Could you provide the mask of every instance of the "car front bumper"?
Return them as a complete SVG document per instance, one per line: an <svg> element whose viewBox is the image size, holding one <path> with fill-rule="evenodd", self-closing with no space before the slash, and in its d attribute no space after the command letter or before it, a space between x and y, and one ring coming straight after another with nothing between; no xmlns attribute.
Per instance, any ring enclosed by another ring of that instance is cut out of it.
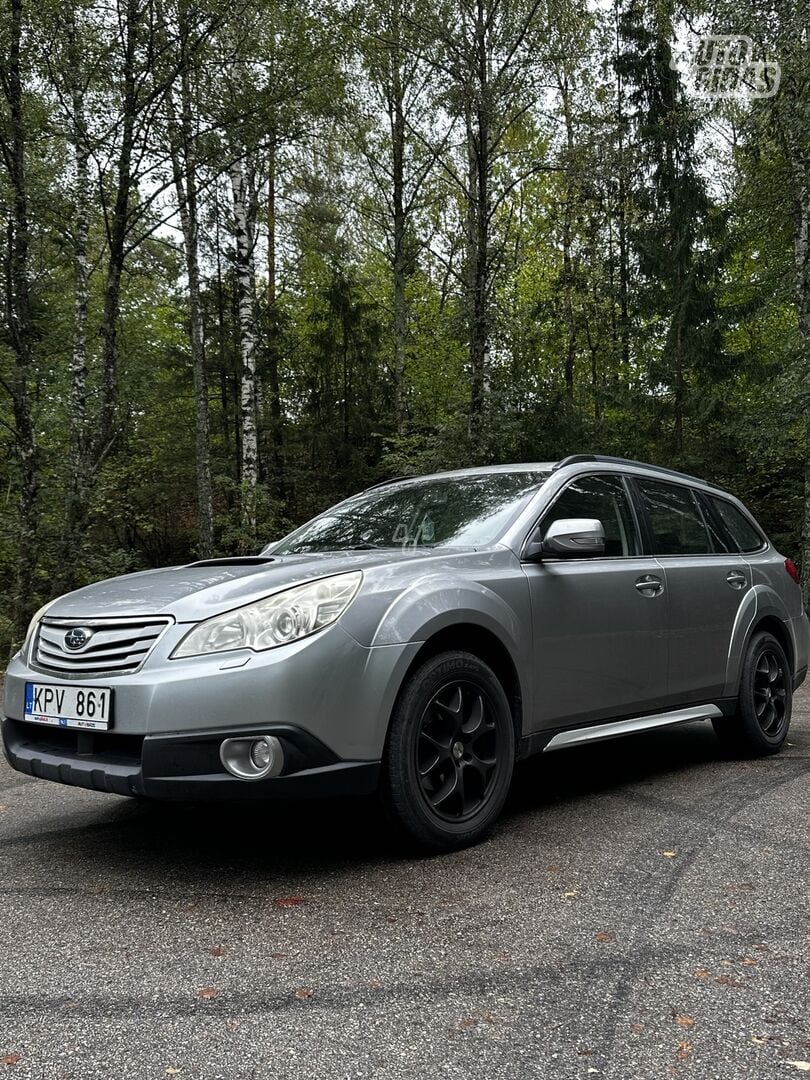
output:
<svg viewBox="0 0 810 1080"><path fill-rule="evenodd" d="M168 657L189 626L171 625L140 671L129 675L73 677L43 672L17 656L10 662L5 683L3 742L11 766L35 777L107 792L164 799L272 799L320 797L372 791L376 786L389 718L403 676L419 647L419 643L365 648L337 624L312 637L262 653L244 651L173 661ZM109 686L113 693L111 730L88 732L24 722L25 682ZM223 739L245 735L276 735L285 755L281 775L259 780L239 780L226 771L218 755Z"/></svg>
<svg viewBox="0 0 810 1080"><path fill-rule="evenodd" d="M299 729L269 724L258 728L187 733L179 735L128 737L126 741L98 733L89 734L2 719L4 745L9 762L17 770L34 777L113 794L169 800L281 800L367 794L377 789L379 761L348 761L337 759L325 746ZM235 735L275 735L284 751L285 770L281 775L260 780L239 780L225 771L218 754L221 741Z"/></svg>

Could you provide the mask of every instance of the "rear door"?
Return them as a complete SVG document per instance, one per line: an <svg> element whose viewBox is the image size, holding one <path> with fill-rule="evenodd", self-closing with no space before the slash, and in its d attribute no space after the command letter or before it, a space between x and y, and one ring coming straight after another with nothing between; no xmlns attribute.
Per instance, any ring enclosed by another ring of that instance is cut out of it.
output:
<svg viewBox="0 0 810 1080"><path fill-rule="evenodd" d="M663 569L669 601L668 615L670 636L668 692L669 704L711 700L723 692L734 623L742 601L751 584L749 567L739 553L730 551L724 534L710 515L705 514L696 490L684 484L636 476L633 481L648 535L648 543Z"/></svg>
<svg viewBox="0 0 810 1080"><path fill-rule="evenodd" d="M576 478L563 489L538 523L543 536L552 522L562 518L596 518L602 522L606 536L605 556L573 558L544 557L542 561L522 564L531 592L536 707L532 725L536 729L655 710L665 697L667 672L667 596L663 584L663 572L654 557L642 555L641 537L629 494L621 475L601 472Z"/></svg>

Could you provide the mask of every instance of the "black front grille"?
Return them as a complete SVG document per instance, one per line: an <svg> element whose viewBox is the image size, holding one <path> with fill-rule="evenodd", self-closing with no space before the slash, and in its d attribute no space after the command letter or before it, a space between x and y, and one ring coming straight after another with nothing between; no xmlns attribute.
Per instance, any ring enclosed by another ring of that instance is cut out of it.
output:
<svg viewBox="0 0 810 1080"><path fill-rule="evenodd" d="M7 719L7 738L16 746L92 763L140 767L142 756L144 736L106 732L89 732L21 722Z"/></svg>

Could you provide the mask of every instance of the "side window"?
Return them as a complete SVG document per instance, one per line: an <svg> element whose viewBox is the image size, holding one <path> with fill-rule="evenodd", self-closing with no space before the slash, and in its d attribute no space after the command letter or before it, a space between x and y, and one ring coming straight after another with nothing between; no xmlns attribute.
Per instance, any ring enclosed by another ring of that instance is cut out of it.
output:
<svg viewBox="0 0 810 1080"><path fill-rule="evenodd" d="M714 549L701 511L694 495L690 489L679 485L655 480L636 479L652 533L654 553L660 555L682 555L711 553Z"/></svg>
<svg viewBox="0 0 810 1080"><path fill-rule="evenodd" d="M640 544L634 519L623 484L619 477L611 475L593 475L579 478L568 485L545 514L540 524L540 531L543 536L552 522L562 519L579 518L600 519L605 531L605 556L634 556L640 553Z"/></svg>
<svg viewBox="0 0 810 1080"><path fill-rule="evenodd" d="M720 517L732 539L740 552L750 552L755 551L762 547L765 539L744 514L743 514L732 504L723 499L711 496L706 496L715 513Z"/></svg>

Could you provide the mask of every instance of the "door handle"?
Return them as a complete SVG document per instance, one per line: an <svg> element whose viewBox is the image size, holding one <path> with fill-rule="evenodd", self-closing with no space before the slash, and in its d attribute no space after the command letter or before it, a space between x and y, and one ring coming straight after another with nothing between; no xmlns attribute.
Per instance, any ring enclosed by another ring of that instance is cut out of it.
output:
<svg viewBox="0 0 810 1080"><path fill-rule="evenodd" d="M642 595L649 597L654 597L660 595L664 589L664 585L661 579L652 575L645 575L636 580L635 587Z"/></svg>
<svg viewBox="0 0 810 1080"><path fill-rule="evenodd" d="M743 589L748 585L747 576L742 571L730 571L726 577L728 584L733 588L739 590Z"/></svg>

